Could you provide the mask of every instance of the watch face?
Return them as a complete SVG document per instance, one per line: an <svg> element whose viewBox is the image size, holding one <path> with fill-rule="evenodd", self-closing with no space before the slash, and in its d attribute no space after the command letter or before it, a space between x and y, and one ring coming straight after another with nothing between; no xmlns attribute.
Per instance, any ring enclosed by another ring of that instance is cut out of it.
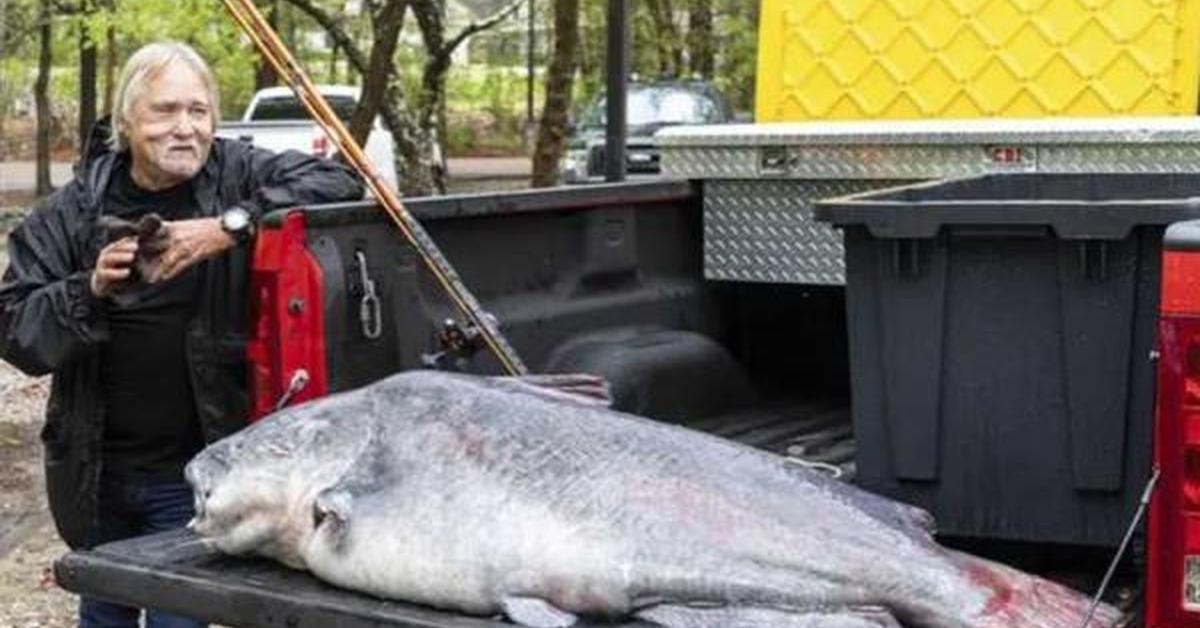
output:
<svg viewBox="0 0 1200 628"><path fill-rule="evenodd" d="M244 210L238 209L232 209L225 212L222 217L222 223L225 230L230 231L240 231L246 228L249 223L249 216Z"/></svg>

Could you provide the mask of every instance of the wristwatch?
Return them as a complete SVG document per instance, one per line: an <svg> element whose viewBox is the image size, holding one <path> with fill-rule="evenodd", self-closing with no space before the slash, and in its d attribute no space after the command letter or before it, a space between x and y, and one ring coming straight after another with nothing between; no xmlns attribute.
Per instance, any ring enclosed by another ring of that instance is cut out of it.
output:
<svg viewBox="0 0 1200 628"><path fill-rule="evenodd" d="M253 220L249 211L239 206L232 206L224 211L219 218L221 228L227 233L239 244L247 242L253 234L254 228Z"/></svg>

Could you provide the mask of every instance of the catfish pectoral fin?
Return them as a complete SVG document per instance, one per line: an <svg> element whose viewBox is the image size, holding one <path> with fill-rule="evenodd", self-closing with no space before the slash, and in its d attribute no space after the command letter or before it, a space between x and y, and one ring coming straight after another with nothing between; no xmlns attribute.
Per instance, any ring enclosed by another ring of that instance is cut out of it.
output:
<svg viewBox="0 0 1200 628"><path fill-rule="evenodd" d="M573 614L556 607L552 604L540 598L517 596L509 596L502 599L502 605L505 615L512 621L520 625L532 628L567 628L576 624L578 617Z"/></svg>
<svg viewBox="0 0 1200 628"><path fill-rule="evenodd" d="M639 611L635 616L665 628L901 628L901 624L887 611L881 608L848 608L813 610L752 606L692 606L676 604L663 604Z"/></svg>
<svg viewBox="0 0 1200 628"><path fill-rule="evenodd" d="M326 537L335 550L342 550L351 520L352 504L352 495L346 491L338 488L331 488L320 493L314 501L312 508L313 528Z"/></svg>

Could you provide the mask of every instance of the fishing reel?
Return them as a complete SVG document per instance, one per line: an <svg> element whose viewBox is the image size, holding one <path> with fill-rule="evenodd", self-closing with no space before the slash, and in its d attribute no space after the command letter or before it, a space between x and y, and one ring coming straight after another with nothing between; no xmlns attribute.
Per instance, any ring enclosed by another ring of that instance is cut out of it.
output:
<svg viewBox="0 0 1200 628"><path fill-rule="evenodd" d="M438 351L421 355L423 366L439 370L454 371L464 371L472 358L483 346L482 333L477 325L470 322L463 324L454 319L446 318L436 336ZM485 314L494 321L490 314Z"/></svg>

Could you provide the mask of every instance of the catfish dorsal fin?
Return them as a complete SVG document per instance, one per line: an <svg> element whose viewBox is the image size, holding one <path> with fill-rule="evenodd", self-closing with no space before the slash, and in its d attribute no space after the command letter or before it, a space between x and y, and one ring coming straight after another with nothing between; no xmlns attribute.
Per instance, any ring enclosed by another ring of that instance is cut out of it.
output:
<svg viewBox="0 0 1200 628"><path fill-rule="evenodd" d="M542 374L534 375L494 377L490 380L517 390L552 400L568 402L590 406L611 407L613 400L609 383L602 377L589 374Z"/></svg>

